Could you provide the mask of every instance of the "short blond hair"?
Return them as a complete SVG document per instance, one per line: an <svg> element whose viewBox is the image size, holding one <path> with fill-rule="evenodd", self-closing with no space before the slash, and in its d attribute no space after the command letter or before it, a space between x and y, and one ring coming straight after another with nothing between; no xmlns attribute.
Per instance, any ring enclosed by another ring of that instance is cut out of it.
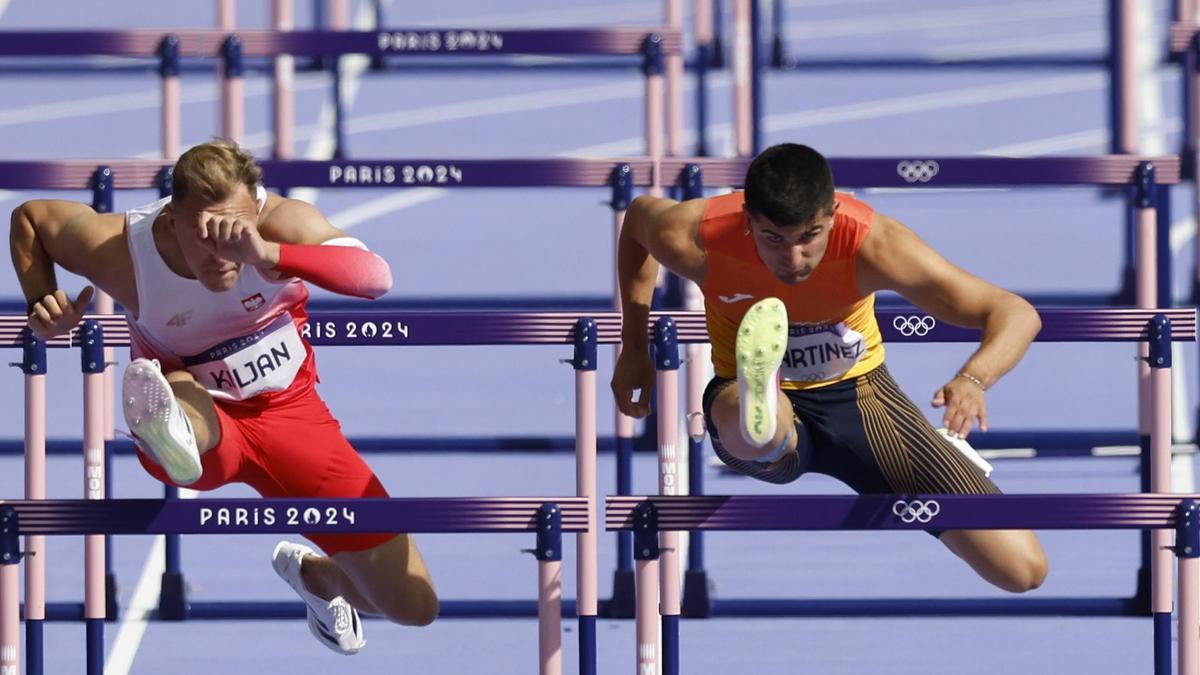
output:
<svg viewBox="0 0 1200 675"><path fill-rule="evenodd" d="M261 180L261 172L252 155L230 140L218 139L192 147L183 154L175 164L172 182L172 199L178 203L195 198L211 204L226 200L235 193L238 185L244 185L253 197Z"/></svg>

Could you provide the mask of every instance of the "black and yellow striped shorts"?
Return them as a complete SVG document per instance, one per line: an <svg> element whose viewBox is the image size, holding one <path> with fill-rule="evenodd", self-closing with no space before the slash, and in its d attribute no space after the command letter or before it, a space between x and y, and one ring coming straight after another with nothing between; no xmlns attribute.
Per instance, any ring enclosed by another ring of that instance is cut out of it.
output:
<svg viewBox="0 0 1200 675"><path fill-rule="evenodd" d="M704 414L717 456L734 471L763 481L780 484L791 482L806 472L816 472L838 479L860 494L903 494L926 493L949 494L997 494L1001 491L939 434L893 380L884 364L862 376L816 389L786 391L798 419L797 432L812 442L800 442L797 451L768 466L735 458L722 447L710 413L713 400L726 386L736 386L736 380L717 377L710 381L704 394Z"/></svg>

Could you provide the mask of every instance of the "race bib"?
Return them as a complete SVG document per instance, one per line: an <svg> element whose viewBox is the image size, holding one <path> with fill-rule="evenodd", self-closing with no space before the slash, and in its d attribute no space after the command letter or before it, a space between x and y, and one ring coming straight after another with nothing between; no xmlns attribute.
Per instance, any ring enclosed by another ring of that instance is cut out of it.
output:
<svg viewBox="0 0 1200 675"><path fill-rule="evenodd" d="M264 329L217 345L200 354L182 359L185 367L213 397L231 400L244 400L263 393L281 391L291 385L306 357L305 348L290 315L284 314Z"/></svg>
<svg viewBox="0 0 1200 675"><path fill-rule="evenodd" d="M780 373L782 380L800 382L821 382L835 379L850 370L866 353L865 341L861 333L849 328L845 323L812 325L796 324L789 325L789 339Z"/></svg>

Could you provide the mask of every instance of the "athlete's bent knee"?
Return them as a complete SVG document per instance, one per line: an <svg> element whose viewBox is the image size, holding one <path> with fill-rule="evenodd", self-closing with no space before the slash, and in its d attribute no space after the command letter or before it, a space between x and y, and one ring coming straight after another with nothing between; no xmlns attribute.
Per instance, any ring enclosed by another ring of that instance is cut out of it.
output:
<svg viewBox="0 0 1200 675"><path fill-rule="evenodd" d="M1007 566L1003 571L1003 577L998 581L998 585L1005 590L1014 593L1023 593L1037 589L1042 585L1048 573L1048 562L1044 555L1039 552Z"/></svg>
<svg viewBox="0 0 1200 675"><path fill-rule="evenodd" d="M377 607L389 620L402 625L419 627L431 624L438 616L440 609L440 603L432 587L422 584L410 584L405 593L393 595L383 602L373 599Z"/></svg>

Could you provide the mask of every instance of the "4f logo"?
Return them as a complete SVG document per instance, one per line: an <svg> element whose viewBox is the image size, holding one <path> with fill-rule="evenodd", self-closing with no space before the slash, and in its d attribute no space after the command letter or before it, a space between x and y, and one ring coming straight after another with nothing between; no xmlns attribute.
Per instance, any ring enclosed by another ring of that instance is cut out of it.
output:
<svg viewBox="0 0 1200 675"><path fill-rule="evenodd" d="M184 327L191 319L193 314L193 310L186 310L171 317L166 323L167 326L178 327Z"/></svg>

